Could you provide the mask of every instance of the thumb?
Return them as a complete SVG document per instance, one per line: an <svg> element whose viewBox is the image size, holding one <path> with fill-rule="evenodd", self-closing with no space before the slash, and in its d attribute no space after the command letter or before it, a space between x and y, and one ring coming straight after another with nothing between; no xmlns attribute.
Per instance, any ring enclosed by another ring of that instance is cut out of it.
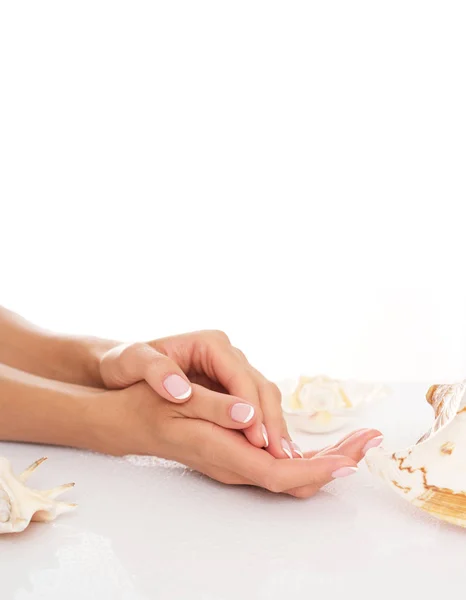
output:
<svg viewBox="0 0 466 600"><path fill-rule="evenodd" d="M105 385L110 388L122 388L127 387L139 381L144 380L161 396L170 401L179 403L184 402L190 398L192 393L192 387L187 377L176 363L147 344L141 343L122 344L110 350L102 357L100 365L101 375Z"/></svg>

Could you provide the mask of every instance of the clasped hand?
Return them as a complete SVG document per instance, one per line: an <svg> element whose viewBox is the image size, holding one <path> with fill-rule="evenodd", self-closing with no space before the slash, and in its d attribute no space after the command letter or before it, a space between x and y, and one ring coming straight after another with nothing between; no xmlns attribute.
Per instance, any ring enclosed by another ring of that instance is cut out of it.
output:
<svg viewBox="0 0 466 600"><path fill-rule="evenodd" d="M104 354L99 365L103 383L109 390L93 408L102 414L105 410L105 427L101 427L99 445L103 451L115 454L152 454L180 462L224 483L256 485L274 492L284 492L302 498L311 496L321 487L333 479L354 473L368 448L381 443L381 434L377 430L365 429L353 432L337 443L320 451L303 453L290 437L282 413L280 392L276 386L250 365L243 353L232 345L224 332L206 331L165 338L146 343L122 344Z"/></svg>

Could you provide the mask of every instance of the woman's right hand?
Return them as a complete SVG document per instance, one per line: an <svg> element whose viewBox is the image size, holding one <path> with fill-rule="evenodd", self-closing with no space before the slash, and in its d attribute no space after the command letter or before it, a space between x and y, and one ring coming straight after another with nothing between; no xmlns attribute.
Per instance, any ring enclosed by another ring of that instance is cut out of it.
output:
<svg viewBox="0 0 466 600"><path fill-rule="evenodd" d="M251 365L242 351L232 345L227 335L223 331L208 330L181 334L158 339L145 343L119 344L108 350L100 357L99 367L101 381L107 389L120 389L145 380L156 393L167 400L177 403L189 402L193 391L192 384L199 384L205 389L232 395L253 406L256 418L245 429L244 434L251 444L259 448L264 448L276 458L302 458L302 451L290 437L281 407L281 394L277 386Z"/></svg>
<svg viewBox="0 0 466 600"><path fill-rule="evenodd" d="M226 394L214 394L201 386L193 385L193 395L189 402L184 404L175 404L164 399L143 381L122 390L106 392L95 397L89 410L96 438L93 450L116 455L135 454L153 455L182 463L223 483L253 485L275 492L283 492L302 498L310 497L324 485L333 479L354 473L366 450L381 442L381 434L377 430L366 429L353 432L337 443L321 451L306 453L304 459L279 459L264 450L251 445L239 431L253 424L254 416L245 424L232 419L238 399ZM237 411L247 411L247 406L236 407Z"/></svg>

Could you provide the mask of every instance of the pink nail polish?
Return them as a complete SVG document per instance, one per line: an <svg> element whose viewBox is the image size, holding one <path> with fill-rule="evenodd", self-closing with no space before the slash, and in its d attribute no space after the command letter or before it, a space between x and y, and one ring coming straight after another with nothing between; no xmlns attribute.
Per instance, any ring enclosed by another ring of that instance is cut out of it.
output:
<svg viewBox="0 0 466 600"><path fill-rule="evenodd" d="M379 446L382 442L383 440L383 436L378 436L374 438L373 438L367 442L362 451L364 455L366 454L369 449Z"/></svg>
<svg viewBox="0 0 466 600"><path fill-rule="evenodd" d="M264 424L262 424L262 433L264 440L264 447L267 448L269 444L268 436L267 431Z"/></svg>
<svg viewBox="0 0 466 600"><path fill-rule="evenodd" d="M304 458L304 455L302 451L298 445L294 442L290 442L291 449L302 458Z"/></svg>
<svg viewBox="0 0 466 600"><path fill-rule="evenodd" d="M290 446L288 442L285 438L282 438L281 441L282 448L287 457L291 459L293 458Z"/></svg>
<svg viewBox="0 0 466 600"><path fill-rule="evenodd" d="M167 376L163 382L163 385L166 391L177 400L184 400L190 397L192 389L189 383L183 378L177 374L172 374Z"/></svg>
<svg viewBox="0 0 466 600"><path fill-rule="evenodd" d="M333 478L339 478L348 476L353 474L357 472L357 467L342 467L333 472L332 475Z"/></svg>
<svg viewBox="0 0 466 600"><path fill-rule="evenodd" d="M231 407L230 411L230 415L233 421L242 423L246 423L250 421L254 415L254 409L251 405L244 403L236 403Z"/></svg>

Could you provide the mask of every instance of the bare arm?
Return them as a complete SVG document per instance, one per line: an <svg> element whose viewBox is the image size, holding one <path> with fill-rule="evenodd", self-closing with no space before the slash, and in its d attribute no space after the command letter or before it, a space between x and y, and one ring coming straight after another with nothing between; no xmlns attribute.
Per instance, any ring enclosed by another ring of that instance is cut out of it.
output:
<svg viewBox="0 0 466 600"><path fill-rule="evenodd" d="M75 337L56 334L37 327L13 312L0 306L0 362L11 367L46 378L88 386L104 387L99 366L101 357L109 350L119 343L91 337Z"/></svg>
<svg viewBox="0 0 466 600"><path fill-rule="evenodd" d="M81 386L49 380L0 364L0 441L21 441L88 448L99 449L97 440L98 434L94 409L95 401L106 392Z"/></svg>

